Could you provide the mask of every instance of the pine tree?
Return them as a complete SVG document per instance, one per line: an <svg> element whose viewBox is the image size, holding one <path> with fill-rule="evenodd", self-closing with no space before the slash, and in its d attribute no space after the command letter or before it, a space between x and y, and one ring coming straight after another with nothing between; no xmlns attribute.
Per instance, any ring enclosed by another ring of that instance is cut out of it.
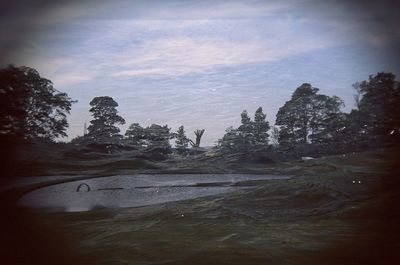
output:
<svg viewBox="0 0 400 265"><path fill-rule="evenodd" d="M141 127L139 123L134 123L130 125L125 134L125 140L128 144L137 146L141 146L144 142L145 136L145 131L143 127Z"/></svg>
<svg viewBox="0 0 400 265"><path fill-rule="evenodd" d="M241 124L237 130L238 134L238 139L236 139L236 144L239 145L239 148L246 149L250 147L255 142L254 133L254 124L251 120L246 110L242 110L244 111L241 114Z"/></svg>
<svg viewBox="0 0 400 265"><path fill-rule="evenodd" d="M170 130L167 125L162 126L157 124L153 124L150 126L145 128L144 131L145 135L144 137L145 141L147 144L149 149L157 150L161 153L162 153L166 154L171 152L171 146L169 142L169 141L172 137Z"/></svg>
<svg viewBox="0 0 400 265"><path fill-rule="evenodd" d="M220 138L218 141L218 147L222 149L229 150L234 150L238 148L239 138L239 134L237 129L235 129L231 126L225 130L225 133L221 140Z"/></svg>
<svg viewBox="0 0 400 265"><path fill-rule="evenodd" d="M357 83L352 86L355 87L361 92L361 98L359 101L359 106L357 115L360 132L365 134L370 137L385 138L400 136L400 83L395 78L395 74L382 72L373 76L371 75L368 80Z"/></svg>
<svg viewBox="0 0 400 265"><path fill-rule="evenodd" d="M175 145L176 149L179 154L186 154L187 152L188 145L190 141L186 136L185 133L184 127L183 125L179 127L176 134L175 135L176 140L175 141Z"/></svg>
<svg viewBox="0 0 400 265"><path fill-rule="evenodd" d="M271 132L271 144L274 146L278 146L279 144L279 129L275 126L273 126Z"/></svg>
<svg viewBox="0 0 400 265"><path fill-rule="evenodd" d="M270 129L269 123L266 119L266 114L263 113L262 107L260 107L256 110L253 125L255 145L267 145L269 140L269 136L268 132Z"/></svg>
<svg viewBox="0 0 400 265"><path fill-rule="evenodd" d="M279 143L282 145L292 146L298 144L316 143L331 138L331 129L328 125L334 117L339 117L341 114L340 109L343 105L343 102L337 97L331 97L324 95L318 94L319 89L312 87L309 83L304 83L294 91L291 99L284 104L278 111L275 124L280 126Z"/></svg>
<svg viewBox="0 0 400 265"><path fill-rule="evenodd" d="M118 104L114 99L108 96L104 96L100 97L95 97L89 104L93 107L89 110L91 112L94 119L90 121L91 125L87 128L88 132L87 137L93 141L97 143L118 143L122 139L122 135L119 134L120 130L116 125L119 124L124 125L125 121L122 117L117 114L118 112L116 108Z"/></svg>
<svg viewBox="0 0 400 265"><path fill-rule="evenodd" d="M314 108L315 112L312 119L310 123L311 133L309 137L312 143L330 143L339 142L343 136L343 131L345 128L345 120L347 116L339 110L344 105L343 101L339 98L335 96L331 97L324 95L317 95L315 100L316 104Z"/></svg>

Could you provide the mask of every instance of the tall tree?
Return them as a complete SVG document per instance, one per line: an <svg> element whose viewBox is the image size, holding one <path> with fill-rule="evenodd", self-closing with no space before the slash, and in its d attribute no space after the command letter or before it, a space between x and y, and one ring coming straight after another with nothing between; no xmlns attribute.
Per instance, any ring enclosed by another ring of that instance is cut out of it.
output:
<svg viewBox="0 0 400 265"><path fill-rule="evenodd" d="M175 135L176 140L175 141L175 145L177 152L181 154L185 154L187 151L188 145L190 141L186 136L185 133L184 127L183 125L179 127L176 134Z"/></svg>
<svg viewBox="0 0 400 265"><path fill-rule="evenodd" d="M237 128L239 138L238 138L236 142L242 147L240 148L247 148L255 142L254 133L254 124L251 120L246 110L242 110L244 111L241 114L241 125Z"/></svg>
<svg viewBox="0 0 400 265"><path fill-rule="evenodd" d="M271 132L271 144L274 146L278 146L279 144L279 129L275 126L273 126Z"/></svg>
<svg viewBox="0 0 400 265"><path fill-rule="evenodd" d="M169 129L167 125L162 126L157 124L153 124L150 126L145 128L145 137L144 137L147 144L150 149L156 149L161 153L170 153L171 151L171 146L169 140L173 138L173 136L170 132L170 127Z"/></svg>
<svg viewBox="0 0 400 265"><path fill-rule="evenodd" d="M138 123L132 123L126 131L125 135L125 139L128 144L138 146L142 145L144 143L145 135L145 131L143 127Z"/></svg>
<svg viewBox="0 0 400 265"><path fill-rule="evenodd" d="M359 100L359 109L355 111L354 115L358 120L360 132L370 136L381 137L400 136L400 83L395 79L395 75L391 73L380 72L374 76L370 75L369 79L352 85L361 92L361 100Z"/></svg>
<svg viewBox="0 0 400 265"><path fill-rule="evenodd" d="M0 137L16 137L22 139L29 139L42 138L52 140L58 137L63 137L67 136L66 131L68 124L66 116L70 112L72 103L76 103L67 94L60 92L53 87L53 83L49 80L40 76L40 75L35 69L28 67L15 67L11 65L6 68L0 70L0 117Z"/></svg>
<svg viewBox="0 0 400 265"><path fill-rule="evenodd" d="M245 109L241 114L241 125L236 129L229 127L226 131L225 135L218 142L219 147L226 149L241 151L245 151L255 146L260 145L267 145L269 136L268 131L270 128L268 121L266 121L266 114L264 114L260 106L255 112L254 121L252 121L248 114L248 113Z"/></svg>
<svg viewBox="0 0 400 265"><path fill-rule="evenodd" d="M295 90L290 100L285 103L278 111L275 124L280 126L279 143L285 145L295 145L300 143L304 144L309 143L314 143L322 141L322 138L330 137L327 123L331 122L332 118L341 114L340 109L343 103L338 97L331 97L324 95L318 94L319 89L312 87L309 83L304 83Z"/></svg>
<svg viewBox="0 0 400 265"><path fill-rule="evenodd" d="M317 94L314 101L314 114L312 119L310 123L311 133L309 137L312 143L326 143L337 142L342 136L342 131L345 126L346 115L340 111L341 107L344 106L344 102L340 98L336 96L331 97L324 95Z"/></svg>
<svg viewBox="0 0 400 265"><path fill-rule="evenodd" d="M87 136L93 141L99 143L117 143L122 139L122 135L119 134L120 130L116 125L120 124L121 125L125 124L125 120L120 116L118 114L116 107L118 107L118 103L111 97L107 96L103 96L99 97L95 97L90 103L91 108L89 111L91 112L94 119L90 123Z"/></svg>
<svg viewBox="0 0 400 265"><path fill-rule="evenodd" d="M238 148L239 138L239 134L237 129L235 129L231 126L225 130L225 132L224 136L220 139L218 141L218 147L222 149L229 150L234 150Z"/></svg>
<svg viewBox="0 0 400 265"><path fill-rule="evenodd" d="M254 136L255 144L260 145L264 145L268 144L269 139L269 135L268 132L270 129L269 123L266 119L266 114L263 113L262 107L259 107L256 111L255 113L253 127Z"/></svg>
<svg viewBox="0 0 400 265"><path fill-rule="evenodd" d="M308 139L309 129L313 111L312 100L315 96L318 90L317 88L313 88L310 84L305 83L298 87L292 95L292 98L284 104L284 106L280 108L277 114L275 124L280 126L280 130L279 143L286 145L292 145L300 142L303 143L307 143Z"/></svg>

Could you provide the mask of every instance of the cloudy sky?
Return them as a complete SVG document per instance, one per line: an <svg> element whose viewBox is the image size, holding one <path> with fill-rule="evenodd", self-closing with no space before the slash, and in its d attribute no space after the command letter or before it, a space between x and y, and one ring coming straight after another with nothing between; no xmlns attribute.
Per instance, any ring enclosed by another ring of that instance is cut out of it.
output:
<svg viewBox="0 0 400 265"><path fill-rule="evenodd" d="M366 79L379 71L390 71L398 75L400 71L398 56L395 49L400 39L400 31L398 17L399 9L394 1L333 1L311 0L249 1L172 1L168 0L150 1L44 1L22 0L1 7L0 39L1 65L11 64L35 67L41 75L53 81L55 87L79 101L73 108L69 121L69 139L83 134L83 124L90 121L89 102L93 97L106 95L114 98L119 104L119 111L128 123L138 122L145 127L153 123L167 124L174 130L183 123L190 137L194 137L193 130L204 128L203 145L211 145L222 136L227 126L239 126L241 110L247 109L252 116L257 107L261 106L266 111L268 120L273 124L277 110L288 100L296 87L307 81L320 89L321 93L340 96L346 103L345 112L353 107L352 83ZM127 125L120 128L125 131Z"/></svg>

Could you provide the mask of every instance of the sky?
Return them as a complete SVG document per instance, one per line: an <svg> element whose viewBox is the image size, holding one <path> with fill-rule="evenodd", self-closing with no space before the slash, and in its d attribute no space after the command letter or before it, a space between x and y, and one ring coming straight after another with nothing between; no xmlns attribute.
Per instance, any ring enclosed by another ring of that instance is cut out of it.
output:
<svg viewBox="0 0 400 265"><path fill-rule="evenodd" d="M48 1L19 0L3 5L0 11L0 65L4 66L11 63L17 66L24 65L37 69L42 76L51 80L56 88L79 102L73 105L69 118L68 140L83 134L84 123L90 123L89 103L95 96L111 96L117 101L119 113L128 123L120 127L123 134L131 123L137 122L144 126L153 124L168 124L175 132L180 125L184 125L188 136L194 140L194 129L205 129L201 145L212 145L223 136L225 129L230 126L237 127L240 123L240 114L245 108L252 117L256 108L262 107L272 126L279 108L289 99L296 88L306 82L320 89L320 93L340 96L345 102L344 111L348 112L354 107L352 83L368 79L369 75L382 71L400 74L399 55L397 49L400 39L399 6L392 0L370 1L334 1L314 0L248 1L176 1L165 0L151 1Z"/></svg>

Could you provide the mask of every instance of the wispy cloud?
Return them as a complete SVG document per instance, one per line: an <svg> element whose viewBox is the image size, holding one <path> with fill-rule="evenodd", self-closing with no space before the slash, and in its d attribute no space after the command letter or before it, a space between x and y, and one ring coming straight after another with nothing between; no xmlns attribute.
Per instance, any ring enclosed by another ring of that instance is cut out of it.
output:
<svg viewBox="0 0 400 265"><path fill-rule="evenodd" d="M96 5L96 12L92 11L93 5L89 3L65 2L58 6L52 5L46 8L47 15L39 17L37 9L33 25L49 28L49 32L41 31L41 38L31 42L36 48L28 48L26 52L17 51L22 59L34 57L36 65L50 75L58 83L68 85L90 80L99 76L122 77L135 77L155 75L181 75L197 73L222 67L236 67L240 65L275 61L306 52L363 41L372 46L383 47L392 41L393 37L373 29L373 33L360 30L360 23L372 17L365 12L353 15L348 12L340 12L339 8L314 0L252 1L128 1L102 2ZM54 64L54 57L63 59L63 64ZM53 27L60 24L65 25L58 32ZM45 53L50 55L39 57Z"/></svg>
<svg viewBox="0 0 400 265"><path fill-rule="evenodd" d="M328 47L334 45L333 40L316 32L304 35L300 30L308 25L288 17L279 19L267 20L263 19L255 20L246 19L192 20L113 20L109 21L99 20L75 23L70 29L73 35L59 35L57 41L58 45L53 47L46 43L47 39L43 39L41 43L36 43L32 49L37 51L34 56L21 56L23 62L28 57L30 62L60 85L70 85L81 82L85 82L100 77L135 77L157 75L173 76L198 73L218 69L222 67L237 67L241 65L276 61L298 54Z"/></svg>
<svg viewBox="0 0 400 265"><path fill-rule="evenodd" d="M74 107L70 120L71 126L70 135L81 134L83 123L89 119L88 103L94 96L105 95L113 96L120 104L119 109L128 122L135 121L148 126L151 122L166 123L175 128L183 123L189 132L199 128L206 128L205 143L210 144L223 135L224 129L230 125L236 126L240 121L239 113L245 108L252 112L259 106L264 106L272 123L274 114L290 95L293 89L302 82L310 82L334 95L340 86L340 95L352 99L350 84L376 71L386 70L390 60L383 60L387 47L400 40L399 19L391 0L383 0L371 6L369 11L362 7L371 5L362 0L346 1L302 0L223 0L188 1L170 0L65 1L61 0L54 4L44 1L37 5L35 1L22 1L31 4L25 12L13 12L0 8L0 52L4 55L0 62L35 67L43 76L52 80L57 88L80 100ZM19 1L14 1L17 7L23 9Z"/></svg>
<svg viewBox="0 0 400 265"><path fill-rule="evenodd" d="M118 62L118 71L113 72L111 76L134 76L154 74L171 75L179 75L200 72L214 68L223 67L234 67L246 64L274 61L296 54L326 47L328 43L305 40L288 43L277 38L273 38L264 40L252 40L240 42L233 42L223 38L189 37L179 37L177 38L167 38L146 42L138 46L127 47L123 52L116 53L110 63L114 62Z"/></svg>

